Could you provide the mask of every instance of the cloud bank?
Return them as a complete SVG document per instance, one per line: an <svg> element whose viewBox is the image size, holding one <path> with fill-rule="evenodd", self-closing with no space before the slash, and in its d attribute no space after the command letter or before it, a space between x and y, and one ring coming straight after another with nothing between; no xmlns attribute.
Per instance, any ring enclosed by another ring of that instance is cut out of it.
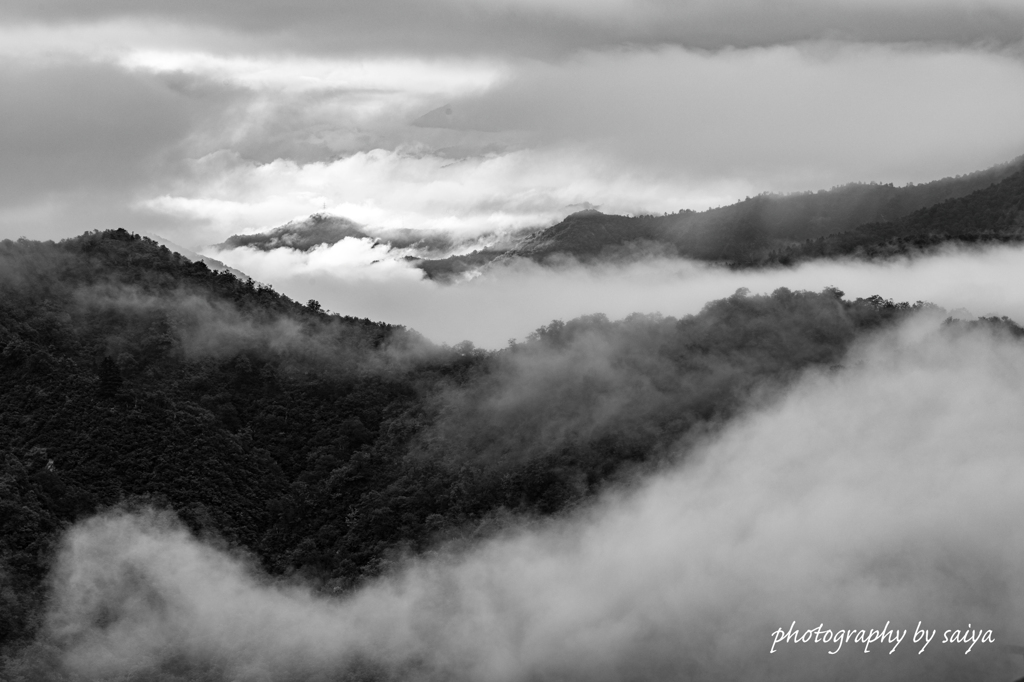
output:
<svg viewBox="0 0 1024 682"><path fill-rule="evenodd" d="M370 227L472 231L547 226L586 202L609 212L660 212L725 204L761 191L811 190L851 181L918 182L979 169L1015 157L1024 148L1020 8L1009 0L881 3L733 2L559 2L450 0L429 5L387 0L336 7L302 1L284 12L270 4L120 3L6 3L0 14L0 77L11 134L0 136L0 236L52 237L115 226L158 233L195 250L235 233L265 230L325 208Z"/></svg>
<svg viewBox="0 0 1024 682"><path fill-rule="evenodd" d="M414 115L446 101L419 93L343 90L311 98L271 88L251 96L262 105L250 105L219 146L236 150L197 157L175 188L142 204L149 210L233 231L270 227L321 209L373 226L465 231L551 225L585 202L612 213L666 212L725 204L757 192L818 189L851 181L921 182L992 165L1024 147L1017 123L1024 115L1024 68L1019 61L989 53L829 44L763 48L709 54L672 48L585 53L556 63L521 63L487 87L469 94L450 92L445 116L422 123ZM249 82L249 71L240 71L238 83ZM324 151L341 157L324 160Z"/></svg>
<svg viewBox="0 0 1024 682"><path fill-rule="evenodd" d="M1024 349L1019 343L980 332L936 334L934 325L910 325L856 350L841 371L808 375L780 402L735 424L684 462L630 491L611 495L568 519L538 528L520 528L465 552L422 559L341 599L325 599L295 587L269 585L223 551L198 542L168 520L154 515L108 515L80 524L68 534L56 569L48 635L72 670L89 675L115 675L173 665L218 670L230 679L296 679L359 667L403 679L574 680L752 679L757 680L1007 678L1020 671L999 646L931 643L923 652L906 640L895 650L857 646L784 645L771 655L772 631L796 621L799 627L915 629L991 629L997 644L1016 644L1024 637L1019 621L1024 555L1018 482L1023 474Z"/></svg>
<svg viewBox="0 0 1024 682"><path fill-rule="evenodd" d="M317 299L324 307L341 314L368 317L413 328L435 342L454 344L467 339L484 348L502 348L509 339L519 339L555 319L568 320L582 315L604 313L614 320L635 313L659 313L676 317L699 312L708 301L729 296L743 286L755 294L768 294L780 287L814 292L833 285L846 292L848 300L879 294L902 302L929 301L950 310L964 308L976 315L997 314L1024 320L1024 295L1020 294L1019 274L1024 266L1024 248L1002 247L969 250L949 249L934 255L890 262L818 261L791 268L737 271L676 259L650 259L633 263L592 266L545 267L521 260L498 265L467 281L450 286L422 279L420 270L363 241L348 240L304 254L287 248L265 253L248 248L217 252L216 257L262 281L271 282L279 290L297 300Z"/></svg>

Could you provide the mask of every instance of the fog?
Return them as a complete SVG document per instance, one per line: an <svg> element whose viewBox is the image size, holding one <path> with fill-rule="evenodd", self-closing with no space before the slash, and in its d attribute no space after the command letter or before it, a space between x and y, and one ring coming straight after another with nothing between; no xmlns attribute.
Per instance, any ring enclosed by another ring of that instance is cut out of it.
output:
<svg viewBox="0 0 1024 682"><path fill-rule="evenodd" d="M929 301L950 310L965 308L976 316L996 313L1024 321L1024 293L1019 286L1019 273L1024 271L1024 250L1017 246L966 250L948 249L932 256L881 263L854 261L817 261L794 268L737 271L676 259L655 259L617 265L545 267L518 260L493 267L471 280L449 285L424 280L417 269L354 240L345 240L333 247L304 254L286 249L267 254L250 249L217 252L216 257L300 301L315 298L331 311L409 326L437 343L457 343L465 339L485 348L503 347L510 338L520 339L550 321L601 312L614 319L636 312L678 316L697 313L708 301L728 296L743 286L755 294L769 293L779 287L815 291L834 285L845 292L847 300L879 294L898 301Z"/></svg>
<svg viewBox="0 0 1024 682"><path fill-rule="evenodd" d="M226 360L242 354L254 357L274 358L288 368L316 366L321 375L336 372L377 372L407 367L408 363L431 356L438 350L417 334L396 330L379 348L375 348L373 337L375 329L349 325L335 317L327 318L311 315L304 319L291 311L254 311L236 302L228 302L199 291L183 288L152 294L137 286L110 283L78 289L74 295L74 313L87 320L90 316L119 315L125 334L106 337L104 353L117 359L124 370L132 371L136 365L134 355L146 351L137 344L134 334L140 329L165 329L176 341L175 348L187 361Z"/></svg>
<svg viewBox="0 0 1024 682"><path fill-rule="evenodd" d="M768 296L735 295L708 303L698 315L684 318L634 314L616 323L599 314L551 324L530 335L529 341L492 356L486 372L446 388L429 402L437 416L419 437L412 450L432 459L505 472L528 460L541 460L543 469L557 473L564 484L560 493L568 498L594 491L594 472L613 467L623 475L639 458L648 463L674 457L741 412L766 403L809 366L828 367L839 364L854 341L875 328L911 313L870 303L852 304L840 301L835 291L795 293L782 287ZM926 310L939 322L947 315L942 309Z"/></svg>
<svg viewBox="0 0 1024 682"><path fill-rule="evenodd" d="M55 337L87 339L96 344L90 352L114 358L128 375L146 370L149 360L169 354L185 362L226 361L239 355L270 360L285 369L317 367L318 372L376 372L402 368L441 350L413 331L389 329L369 321L359 322L321 315L276 295L268 286L227 276L213 282L207 279L189 283L186 273L189 266L185 260L174 278L167 277L167 263L160 263L160 255L144 245L127 258L150 258L149 265L128 272L105 268L70 249L47 242L5 243L0 247L0 287L14 308L60 310L39 326ZM211 275L206 269L195 271L202 277Z"/></svg>
<svg viewBox="0 0 1024 682"><path fill-rule="evenodd" d="M168 664L218 670L229 680L284 679L360 667L411 680L633 680L1008 679L1023 667L999 647L1024 640L1019 618L1024 577L1024 499L1019 492L1024 442L1024 346L983 332L937 333L934 323L918 321L854 349L842 370L808 375L776 403L737 422L677 466L628 491L612 493L562 521L512 531L462 553L436 553L337 600L267 583L223 550L199 542L165 516L112 514L81 523L68 533L56 566L46 639L58 647L71 670L91 676L141 674ZM851 642L832 655L835 645L782 643L770 654L774 629L796 627L909 629L901 645L871 648ZM941 644L943 630L967 628L992 630L995 644ZM923 651L910 641L917 623L939 634Z"/></svg>

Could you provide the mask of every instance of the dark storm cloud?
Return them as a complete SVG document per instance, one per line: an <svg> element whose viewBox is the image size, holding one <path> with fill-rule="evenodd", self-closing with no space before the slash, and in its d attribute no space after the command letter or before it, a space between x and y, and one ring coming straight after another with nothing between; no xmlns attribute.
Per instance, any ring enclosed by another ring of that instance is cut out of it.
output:
<svg viewBox="0 0 1024 682"><path fill-rule="evenodd" d="M495 53L542 56L626 43L644 45L671 43L697 48L748 47L830 38L868 42L931 42L1008 45L1024 39L1024 7L1010 0L951 0L929 3L906 0L887 2L840 0L766 3L753 0L678 2L663 0L640 3L617 0L539 2L535 0L451 0L429 3L408 0L381 0L335 3L306 0L290 3L232 0L213 3L191 0L172 3L154 0L103 0L94 2L11 0L0 13L0 17L25 21L64 22L133 19L213 26L246 34L272 45L301 51L340 52Z"/></svg>

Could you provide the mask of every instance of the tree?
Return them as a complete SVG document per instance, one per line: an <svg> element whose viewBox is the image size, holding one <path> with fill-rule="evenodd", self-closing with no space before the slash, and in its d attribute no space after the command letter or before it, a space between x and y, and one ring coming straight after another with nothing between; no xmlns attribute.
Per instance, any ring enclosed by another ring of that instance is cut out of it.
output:
<svg viewBox="0 0 1024 682"><path fill-rule="evenodd" d="M123 380L119 369L117 365L111 357L105 356L102 361L98 370L99 384L99 394L103 397L109 398L115 396L123 384Z"/></svg>

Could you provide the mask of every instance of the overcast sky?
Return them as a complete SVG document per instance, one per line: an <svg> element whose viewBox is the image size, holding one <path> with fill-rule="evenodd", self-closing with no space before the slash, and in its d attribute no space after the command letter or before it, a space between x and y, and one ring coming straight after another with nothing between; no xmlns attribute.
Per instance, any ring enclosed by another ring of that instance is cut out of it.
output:
<svg viewBox="0 0 1024 682"><path fill-rule="evenodd" d="M475 0L318 2L91 0L5 0L0 15L0 237L57 238L111 225L154 232L192 248L201 248L234 233L265 229L324 208L370 226L455 229L469 232L547 225L588 202L610 212L658 212L720 205L756 192L819 189L851 181L917 182L975 170L1024 154L1024 4L1016 0Z"/></svg>

